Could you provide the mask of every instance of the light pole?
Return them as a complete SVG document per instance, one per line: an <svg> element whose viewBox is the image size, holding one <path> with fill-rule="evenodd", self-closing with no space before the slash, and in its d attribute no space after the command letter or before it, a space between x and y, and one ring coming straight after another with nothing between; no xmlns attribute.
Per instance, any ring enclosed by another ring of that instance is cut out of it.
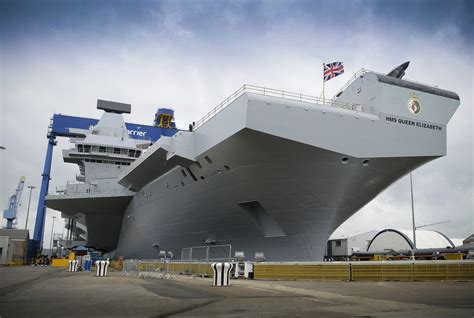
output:
<svg viewBox="0 0 474 318"><path fill-rule="evenodd" d="M412 177L412 173L410 173L410 179L411 195L411 199L412 217L413 235L414 250L415 248L416 250L416 232L415 217L414 206L413 187Z"/></svg>
<svg viewBox="0 0 474 318"><path fill-rule="evenodd" d="M52 215L53 220L51 233L50 246L50 250L51 256L53 255L52 250L53 239L54 233L54 226L55 218L57 217L53 216Z"/></svg>
<svg viewBox="0 0 474 318"><path fill-rule="evenodd" d="M32 190L35 189L35 186L28 186L29 190L30 189L28 205L27 212L25 227L25 231L27 228L28 224L28 220L29 216L30 206L31 200Z"/></svg>

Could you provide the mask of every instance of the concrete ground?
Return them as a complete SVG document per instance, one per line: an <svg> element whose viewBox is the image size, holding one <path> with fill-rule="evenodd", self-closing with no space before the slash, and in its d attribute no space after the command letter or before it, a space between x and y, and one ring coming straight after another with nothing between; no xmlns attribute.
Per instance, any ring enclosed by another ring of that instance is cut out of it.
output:
<svg viewBox="0 0 474 318"><path fill-rule="evenodd" d="M82 272L70 273L65 270L46 267L0 267L0 317L117 317L121 316L134 317L165 317L169 316L184 317L225 317L229 316L240 317L394 317L474 317L474 282L380 282L376 283L354 282L276 281L255 281L233 280L230 287L212 287L210 279L195 278L175 275L169 280L151 278L145 279L122 276L120 272L114 271L110 272L108 277L94 277L93 273Z"/></svg>

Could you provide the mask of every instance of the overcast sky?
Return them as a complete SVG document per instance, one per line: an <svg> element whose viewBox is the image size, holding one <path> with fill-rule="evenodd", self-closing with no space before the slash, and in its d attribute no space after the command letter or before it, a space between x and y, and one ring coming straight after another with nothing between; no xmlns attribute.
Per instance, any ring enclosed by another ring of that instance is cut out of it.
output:
<svg viewBox="0 0 474 318"><path fill-rule="evenodd" d="M156 108L164 106L174 108L178 126L185 129L189 122L195 121L245 83L320 96L322 83L321 68L322 62L343 61L346 70L345 74L327 83L327 95L333 95L360 67L385 72L406 61L412 61L405 77L436 85L458 93L462 104L448 125L448 155L419 168L413 173L416 217L419 224L449 220L453 222L429 228L442 231L452 238L464 238L473 232L473 65L473 5L470 1L204 1L14 1L2 0L0 6L0 145L7 149L0 151L0 205L2 211L22 174L27 178L26 185L35 185L28 229L33 230L45 153L47 144L46 135L50 117L55 113L97 118L102 114L95 107L98 98L132 103L132 114L125 116L126 121L151 125ZM403 177L343 224L335 234L351 235L374 229L393 228L410 229L411 221L409 178ZM62 163L61 149L68 147L68 141L60 138L54 154L50 192L74 178L79 171L76 165ZM17 224L24 228L29 192L24 191ZM45 247L49 246L52 215L61 216L58 212L48 210L45 234ZM63 233L62 222L56 222L55 233Z"/></svg>

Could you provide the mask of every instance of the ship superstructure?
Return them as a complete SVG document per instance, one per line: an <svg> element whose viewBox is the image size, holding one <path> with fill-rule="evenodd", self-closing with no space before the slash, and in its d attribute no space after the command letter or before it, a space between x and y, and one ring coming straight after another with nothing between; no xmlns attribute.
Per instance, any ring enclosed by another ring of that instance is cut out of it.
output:
<svg viewBox="0 0 474 318"><path fill-rule="evenodd" d="M233 250L243 251L250 256L258 252L264 253L267 260L322 260L328 236L343 222L396 180L423 164L446 154L446 126L459 104L459 97L454 93L427 85L401 79L403 70L395 72L401 76L389 76L367 71L358 72L331 101L324 101L314 97L249 85L245 85L188 130L178 132L173 136L163 136L144 153L114 174L114 184L127 193L120 220L101 216L92 227L87 224L89 242L93 234L104 238L103 231L110 227L117 228L113 248L106 248L117 256L151 258L157 257L155 245L179 255L183 247L203 245L210 242L231 245ZM61 195L48 197L48 206L63 211ZM79 211L84 207L69 204L68 209ZM85 194L79 202L84 202L90 194Z"/></svg>

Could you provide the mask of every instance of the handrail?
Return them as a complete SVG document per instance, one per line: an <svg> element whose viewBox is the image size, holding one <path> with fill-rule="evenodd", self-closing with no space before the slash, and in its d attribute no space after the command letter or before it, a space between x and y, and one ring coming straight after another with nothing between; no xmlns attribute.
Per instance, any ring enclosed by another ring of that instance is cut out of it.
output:
<svg viewBox="0 0 474 318"><path fill-rule="evenodd" d="M369 73L374 73L380 75L386 75L381 73L362 68L355 73L338 91L329 101L329 103L331 103L335 101L339 94L346 90L349 86L351 84L358 78L362 76L366 73L371 72ZM400 79L402 80L412 82L419 84L436 88L438 88L438 86L417 81L405 78Z"/></svg>
<svg viewBox="0 0 474 318"><path fill-rule="evenodd" d="M306 102L331 107L336 107L362 112L371 113L375 113L375 109L373 107L369 107L354 103L351 104L337 101L324 99L309 95L281 90L253 85L245 84L237 90L209 112L194 124L194 129L196 129L202 125L238 98L245 93L250 93L279 98L296 101Z"/></svg>
<svg viewBox="0 0 474 318"><path fill-rule="evenodd" d="M347 103L336 100L337 96L345 90L358 78L369 72L381 75L383 74L362 68L353 75L331 99L323 99L319 97L270 88L247 84L245 84L210 111L194 124L194 129L198 128L246 92L290 100L312 103L329 107L337 107L354 111L375 114L376 112L375 108L353 103ZM437 88L438 86L407 79L401 79L403 80Z"/></svg>

